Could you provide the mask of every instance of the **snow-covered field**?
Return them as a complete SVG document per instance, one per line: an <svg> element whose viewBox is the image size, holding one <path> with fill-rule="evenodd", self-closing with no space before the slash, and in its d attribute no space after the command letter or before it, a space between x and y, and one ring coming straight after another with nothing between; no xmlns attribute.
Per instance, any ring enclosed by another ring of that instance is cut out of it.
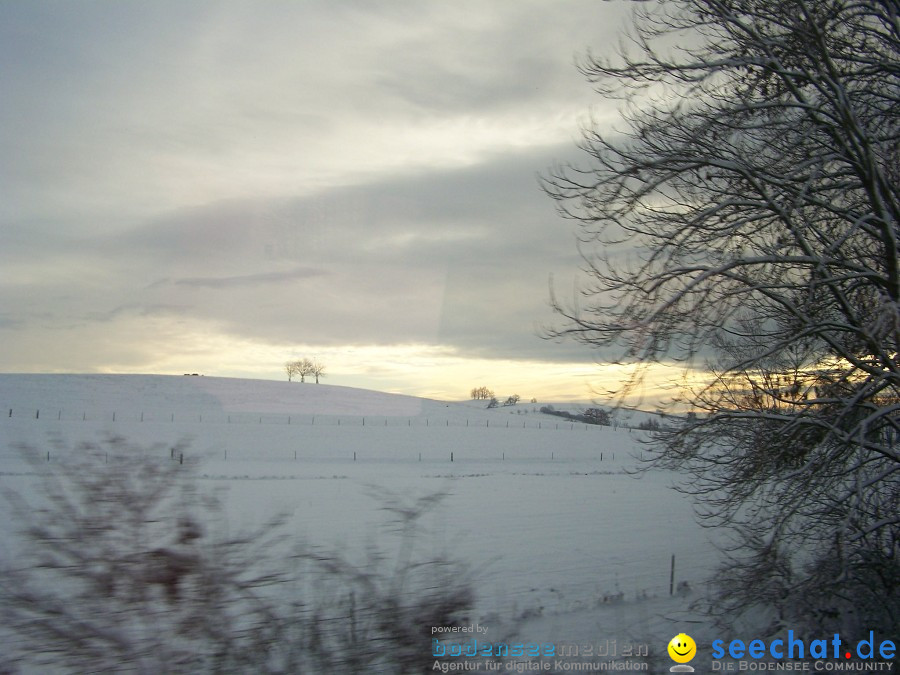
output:
<svg viewBox="0 0 900 675"><path fill-rule="evenodd" d="M703 591L705 576L717 558L706 531L696 525L689 500L670 488L676 476L655 471L638 478L627 474L641 453L638 431L573 423L538 412L541 403L486 410L483 402L444 402L324 385L202 377L97 375L0 375L0 485L29 494L41 464L63 465L80 444L115 435L169 457L175 444L187 441L184 462L195 463L203 484L225 488L225 515L236 526L251 526L278 512L290 512L292 529L310 541L360 552L380 531L386 517L373 493L387 491L408 500L442 490L449 494L429 520L418 544L467 562L478 597L472 621L497 633L515 626L521 640L537 642L646 643L659 654L672 636L690 627L703 635L687 605ZM671 556L675 556L675 583L686 582L691 590L669 597ZM12 542L14 523L4 516L0 525L2 541Z"/></svg>

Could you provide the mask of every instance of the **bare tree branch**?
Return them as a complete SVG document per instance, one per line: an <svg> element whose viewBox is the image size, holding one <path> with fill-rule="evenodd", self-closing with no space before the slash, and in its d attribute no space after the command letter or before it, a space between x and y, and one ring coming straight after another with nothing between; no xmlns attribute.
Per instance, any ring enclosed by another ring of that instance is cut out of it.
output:
<svg viewBox="0 0 900 675"><path fill-rule="evenodd" d="M685 386L669 401L696 413L658 433L656 464L685 471L693 479L682 488L698 497L706 523L731 526L741 544L718 608L726 616L756 604L760 596L751 582L771 573L782 579L764 601L777 605L778 616L853 633L872 620L894 630L900 603L900 549L896 513L900 511L900 414L900 122L900 4L895 0L792 0L776 3L759 0L678 0L638 6L629 42L613 57L586 56L578 67L601 95L623 99L624 129L613 135L594 127L585 130L581 145L587 165L555 167L542 181L563 216L577 221L587 283L577 303L563 304L554 293L550 300L563 322L550 336L575 338L635 367L635 375L618 389L620 397L638 388L652 363L684 363L685 374L706 374L706 384Z"/></svg>

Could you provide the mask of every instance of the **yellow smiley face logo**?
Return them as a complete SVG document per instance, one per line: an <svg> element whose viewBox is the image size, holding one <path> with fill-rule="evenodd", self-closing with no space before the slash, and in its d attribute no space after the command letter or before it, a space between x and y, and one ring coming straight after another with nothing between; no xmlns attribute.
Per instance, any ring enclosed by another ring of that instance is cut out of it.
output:
<svg viewBox="0 0 900 675"><path fill-rule="evenodd" d="M671 659L677 663L688 663L696 654L696 645L693 639L689 635L681 633L672 638L668 645L668 652Z"/></svg>

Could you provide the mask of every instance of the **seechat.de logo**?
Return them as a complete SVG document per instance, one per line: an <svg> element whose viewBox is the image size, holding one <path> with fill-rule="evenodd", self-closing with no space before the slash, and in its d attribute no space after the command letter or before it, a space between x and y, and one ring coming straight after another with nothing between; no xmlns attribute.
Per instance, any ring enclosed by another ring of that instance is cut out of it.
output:
<svg viewBox="0 0 900 675"><path fill-rule="evenodd" d="M770 640L754 639L747 642L738 638L727 643L721 639L712 640L712 658L719 659L729 657L733 659L750 659L754 660L767 659L782 660L801 659L834 660L838 661L854 659L862 661L892 660L896 654L896 644L891 640L877 640L874 631L870 631L867 639L860 640L855 646L843 643L840 634L836 633L829 639L817 639L807 640L802 637L796 636L793 630L788 630L786 638L779 638Z"/></svg>

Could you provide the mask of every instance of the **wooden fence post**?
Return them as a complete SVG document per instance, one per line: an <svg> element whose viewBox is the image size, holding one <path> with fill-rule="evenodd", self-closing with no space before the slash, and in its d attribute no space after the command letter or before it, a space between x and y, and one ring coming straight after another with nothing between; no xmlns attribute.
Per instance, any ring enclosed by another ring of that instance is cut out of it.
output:
<svg viewBox="0 0 900 675"><path fill-rule="evenodd" d="M673 553L671 557L670 576L670 596L674 595L674 586L675 564L675 556Z"/></svg>

